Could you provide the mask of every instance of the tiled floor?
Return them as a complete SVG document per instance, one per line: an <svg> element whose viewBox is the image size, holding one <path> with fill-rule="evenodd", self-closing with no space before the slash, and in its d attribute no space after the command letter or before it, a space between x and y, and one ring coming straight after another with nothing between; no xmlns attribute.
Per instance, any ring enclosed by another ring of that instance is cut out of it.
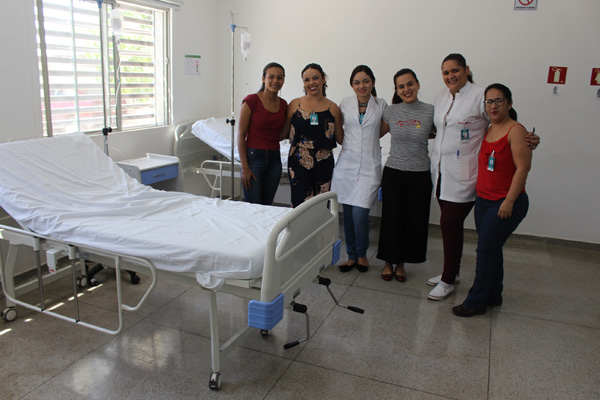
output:
<svg viewBox="0 0 600 400"><path fill-rule="evenodd" d="M383 263L375 258L377 226L373 226L369 256L372 268L366 273L342 273L331 267L323 274L333 280L332 289L342 303L366 309L362 315L335 306L324 287L311 284L297 300L309 306L311 339L287 351L282 344L303 337L305 331L304 316L288 313L268 338L253 333L222 360L222 389L216 393L207 387L210 370L208 295L197 287L161 282L141 311L126 315L126 331L114 337L18 308L18 319L11 323L0 321L0 398L8 399L280 399L599 399L600 391L600 251L542 241L510 241L505 250L505 282L504 305L467 320L452 316L451 307L463 301L474 275L475 235L468 234L460 283L448 299L438 302L428 301L426 279L440 272L442 256L439 229L432 226L427 263L407 266L408 282L384 282L379 276ZM115 302L113 298L114 279L106 271L99 276L104 285L81 295L82 320L93 318L111 328L116 326ZM219 295L221 337L227 337L246 322L246 302L227 295ZM65 313L71 312L67 294L71 283L67 280L50 284L45 297L52 302L65 298ZM137 286L125 285L127 299L134 300L146 282Z"/></svg>

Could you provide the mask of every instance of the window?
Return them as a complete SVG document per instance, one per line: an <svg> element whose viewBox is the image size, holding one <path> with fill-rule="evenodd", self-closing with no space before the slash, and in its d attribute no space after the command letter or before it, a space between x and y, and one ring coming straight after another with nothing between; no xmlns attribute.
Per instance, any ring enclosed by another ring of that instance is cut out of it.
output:
<svg viewBox="0 0 600 400"><path fill-rule="evenodd" d="M36 14L42 11L42 17L37 15L38 45L44 134L49 136L75 132L94 132L108 126L115 130L123 130L143 127L167 125L170 121L168 50L168 9L139 5L135 2L119 1L117 6L98 5L94 0L37 0ZM119 41L113 37L110 14L114 6L123 13L122 35ZM116 1L104 1L111 4Z"/></svg>

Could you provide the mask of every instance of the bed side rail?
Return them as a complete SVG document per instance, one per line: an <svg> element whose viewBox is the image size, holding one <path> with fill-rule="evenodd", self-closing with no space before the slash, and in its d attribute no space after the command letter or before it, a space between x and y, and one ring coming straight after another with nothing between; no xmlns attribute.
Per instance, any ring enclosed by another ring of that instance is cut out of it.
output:
<svg viewBox="0 0 600 400"><path fill-rule="evenodd" d="M156 285L157 273L155 266L148 260L141 258L98 249L75 243L71 243L20 229L0 225L0 239L4 239L15 245L27 245L33 248L36 254L36 261L38 272L38 283L40 294L40 307L17 299L14 292L14 277L12 273L14 265L5 265L1 247L0 251L0 276L2 280L2 288L7 299L17 305L36 311L42 312L51 316L93 329L102 332L115 335L121 332L123 328L123 310L130 311L136 311L142 306ZM84 254L92 254L113 260L116 271L116 277L118 312L119 323L117 330L111 330L79 320L77 288L75 273L77 259L86 259ZM40 259L39 255L41 251L50 251L55 255L61 253L68 256L71 263L76 317L72 318L45 309ZM129 306L122 303L121 276L121 267L122 263L131 263L148 268L152 277L152 281L149 287L136 306Z"/></svg>
<svg viewBox="0 0 600 400"><path fill-rule="evenodd" d="M192 126L198 120L194 120L181 123L176 126L174 131L173 154L179 158L182 169L197 165L199 157L198 154L204 152L206 145L192 133Z"/></svg>
<svg viewBox="0 0 600 400"><path fill-rule="evenodd" d="M268 239L261 291L261 301L270 302L282 292L285 297L285 304L289 304L297 294L300 289L315 279L319 272L331 264L333 249L333 245L339 240L339 228L337 195L331 191L317 196L303 203L279 221L273 229Z"/></svg>

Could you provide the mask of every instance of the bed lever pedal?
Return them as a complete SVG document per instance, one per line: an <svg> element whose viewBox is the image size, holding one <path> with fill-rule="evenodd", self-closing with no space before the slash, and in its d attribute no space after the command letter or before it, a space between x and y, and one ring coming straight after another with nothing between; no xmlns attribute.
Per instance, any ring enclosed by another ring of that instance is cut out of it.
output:
<svg viewBox="0 0 600 400"><path fill-rule="evenodd" d="M294 302L291 303L292 311L304 314L306 318L306 338L293 341L288 343L284 345L284 349L286 350L296 346L303 342L307 341L310 336L309 321L309 317L307 311L307 306L305 305Z"/></svg>
<svg viewBox="0 0 600 400"><path fill-rule="evenodd" d="M295 340L297 341L290 342L284 345L284 349L286 350L296 346L302 341L305 341L303 340Z"/></svg>
<svg viewBox="0 0 600 400"><path fill-rule="evenodd" d="M334 301L336 305L357 313L364 314L364 309L353 306L347 306L339 303L337 299L333 293L330 288L331 280L327 278L324 278L320 276L317 277L318 282L320 285L324 285L327 289L330 295Z"/></svg>
<svg viewBox="0 0 600 400"><path fill-rule="evenodd" d="M307 306L302 304L296 303L294 302L292 306L292 311L305 314L307 313Z"/></svg>
<svg viewBox="0 0 600 400"><path fill-rule="evenodd" d="M350 306L346 306L347 309L354 312L362 314L364 314L364 309L358 308L359 307Z"/></svg>
<svg viewBox="0 0 600 400"><path fill-rule="evenodd" d="M320 276L317 277L318 281L318 284L323 285L328 287L331 283L331 280L327 278L324 278Z"/></svg>

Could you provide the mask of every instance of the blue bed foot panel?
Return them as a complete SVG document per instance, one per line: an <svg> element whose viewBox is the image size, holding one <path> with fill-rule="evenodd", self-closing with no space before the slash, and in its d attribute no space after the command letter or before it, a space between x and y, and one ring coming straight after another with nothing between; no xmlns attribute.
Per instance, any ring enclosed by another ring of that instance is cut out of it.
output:
<svg viewBox="0 0 600 400"><path fill-rule="evenodd" d="M264 302L255 300L251 300L248 305L248 326L265 330L271 330L283 319L284 299L284 295L280 293L272 302Z"/></svg>
<svg viewBox="0 0 600 400"><path fill-rule="evenodd" d="M341 253L341 239L339 239L334 243L333 248L332 257L332 261L331 265L334 265L339 261Z"/></svg>

